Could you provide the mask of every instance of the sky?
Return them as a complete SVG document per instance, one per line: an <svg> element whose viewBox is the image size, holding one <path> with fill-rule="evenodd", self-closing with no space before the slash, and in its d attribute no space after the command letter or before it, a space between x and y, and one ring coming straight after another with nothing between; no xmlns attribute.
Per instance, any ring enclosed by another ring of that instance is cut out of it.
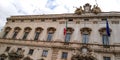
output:
<svg viewBox="0 0 120 60"><path fill-rule="evenodd" d="M70 13L74 13L74 10L77 8L75 7L80 8L78 7L85 5L83 4L90 3L91 5L95 5L97 1L98 6L100 7L103 12L116 11L120 11L120 0L0 0L0 29L2 29L5 24L6 20L6 18L11 16L18 15L34 15L49 14L55 14Z"/></svg>

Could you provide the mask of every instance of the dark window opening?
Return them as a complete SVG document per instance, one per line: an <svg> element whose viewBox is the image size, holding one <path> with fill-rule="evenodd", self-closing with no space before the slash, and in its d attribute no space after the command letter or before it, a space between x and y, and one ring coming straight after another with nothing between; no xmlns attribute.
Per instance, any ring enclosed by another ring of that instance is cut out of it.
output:
<svg viewBox="0 0 120 60"><path fill-rule="evenodd" d="M89 35L87 34L83 34L83 43L86 43L84 44L88 43L89 39Z"/></svg>
<svg viewBox="0 0 120 60"><path fill-rule="evenodd" d="M10 49L10 47L7 47L5 51L6 52L8 52Z"/></svg>
<svg viewBox="0 0 120 60"><path fill-rule="evenodd" d="M111 58L109 57L103 57L103 60L111 60Z"/></svg>
<svg viewBox="0 0 120 60"><path fill-rule="evenodd" d="M71 33L66 33L65 40L65 42L69 42L70 41Z"/></svg>
<svg viewBox="0 0 120 60"><path fill-rule="evenodd" d="M38 40L40 33L41 32L36 32L36 34L34 40Z"/></svg>
<svg viewBox="0 0 120 60"><path fill-rule="evenodd" d="M28 54L32 55L34 51L33 49L30 49Z"/></svg>
<svg viewBox="0 0 120 60"><path fill-rule="evenodd" d="M16 39L16 37L18 33L19 32L14 32L13 37L11 38Z"/></svg>
<svg viewBox="0 0 120 60"><path fill-rule="evenodd" d="M25 32L23 38L22 37L23 40L26 39L29 33L30 32Z"/></svg>
<svg viewBox="0 0 120 60"><path fill-rule="evenodd" d="M68 53L66 52L62 52L62 59L67 59Z"/></svg>
<svg viewBox="0 0 120 60"><path fill-rule="evenodd" d="M107 35L103 35L102 38L103 43L103 47L107 48L111 47L109 45L109 37Z"/></svg>
<svg viewBox="0 0 120 60"><path fill-rule="evenodd" d="M47 57L48 51L49 50L43 50L42 55L42 57Z"/></svg>
<svg viewBox="0 0 120 60"><path fill-rule="evenodd" d="M6 37L8 34L8 32L5 32L3 36L3 38L7 38Z"/></svg>
<svg viewBox="0 0 120 60"><path fill-rule="evenodd" d="M52 39L53 33L48 33L47 41L51 41Z"/></svg>
<svg viewBox="0 0 120 60"><path fill-rule="evenodd" d="M17 51L18 53L21 49L22 51L22 48L18 48Z"/></svg>

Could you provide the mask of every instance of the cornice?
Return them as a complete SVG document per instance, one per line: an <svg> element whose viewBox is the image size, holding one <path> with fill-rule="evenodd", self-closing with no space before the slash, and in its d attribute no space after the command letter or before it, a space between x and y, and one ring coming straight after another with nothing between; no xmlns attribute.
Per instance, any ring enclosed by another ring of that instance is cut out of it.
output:
<svg viewBox="0 0 120 60"><path fill-rule="evenodd" d="M26 46L39 47L52 48L65 49L69 50L73 50L78 49L79 51L80 47L85 46L87 46L94 50L95 52L106 53L120 53L120 49L119 51L120 48L120 45L108 45L111 47L107 48L103 47L103 45L101 44L94 44L90 43L86 44L74 42L64 43L66 42L52 41L51 42L45 41L35 41L31 40L33 41L29 40L24 41L26 40L12 40L4 39L0 39L0 43L3 44L14 45L18 46L16 45L21 46ZM93 48L93 47L97 47L98 48Z"/></svg>
<svg viewBox="0 0 120 60"><path fill-rule="evenodd" d="M91 13L87 13L79 15L71 13L67 14L53 14L39 15L28 15L16 16L12 16L6 19L9 20L21 20L22 19L26 20L37 19L35 20L44 19L63 19L76 18L105 18L118 17L120 18L120 12L101 12L103 13L95 14Z"/></svg>

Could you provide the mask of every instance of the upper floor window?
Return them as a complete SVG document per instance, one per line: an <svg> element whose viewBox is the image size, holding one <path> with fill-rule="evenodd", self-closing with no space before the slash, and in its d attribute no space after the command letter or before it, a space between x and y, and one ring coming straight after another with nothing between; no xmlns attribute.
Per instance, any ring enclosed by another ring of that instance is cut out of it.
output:
<svg viewBox="0 0 120 60"><path fill-rule="evenodd" d="M10 31L12 29L10 27L6 27L4 31L4 32L3 38L7 38L6 37Z"/></svg>
<svg viewBox="0 0 120 60"><path fill-rule="evenodd" d="M47 29L48 31L47 41L51 41L54 33L56 30L55 28L51 27Z"/></svg>
<svg viewBox="0 0 120 60"><path fill-rule="evenodd" d="M34 51L33 49L30 49L28 53L28 54L32 55Z"/></svg>
<svg viewBox="0 0 120 60"><path fill-rule="evenodd" d="M83 37L83 41L81 42L85 43L88 43L89 39L89 35L88 34L84 34L82 35Z"/></svg>
<svg viewBox="0 0 120 60"><path fill-rule="evenodd" d="M69 42L71 38L71 36L74 30L75 29L69 27L66 29L65 38L65 42Z"/></svg>
<svg viewBox="0 0 120 60"><path fill-rule="evenodd" d="M47 57L48 53L48 50L43 50L42 55L42 57Z"/></svg>
<svg viewBox="0 0 120 60"><path fill-rule="evenodd" d="M18 33L21 29L18 27L17 26L14 30L14 33L12 37L14 39L16 39L16 37L18 34Z"/></svg>
<svg viewBox="0 0 120 60"><path fill-rule="evenodd" d="M109 57L103 57L103 60L111 60L111 58Z"/></svg>
<svg viewBox="0 0 120 60"><path fill-rule="evenodd" d="M70 41L71 35L70 33L66 33L65 40L65 42L69 42Z"/></svg>
<svg viewBox="0 0 120 60"><path fill-rule="evenodd" d="M106 45L104 46L105 48L107 44L108 46L110 41L109 40L109 36L107 34L106 28L102 28L100 29L99 30L100 34L102 37L102 41L103 45ZM110 28L110 33L112 31Z"/></svg>
<svg viewBox="0 0 120 60"><path fill-rule="evenodd" d="M36 27L35 34L34 40L38 40L39 36L43 29L44 28L38 27L37 29Z"/></svg>
<svg viewBox="0 0 120 60"><path fill-rule="evenodd" d="M104 45L109 45L109 39L107 35L102 35L103 46Z"/></svg>
<svg viewBox="0 0 120 60"><path fill-rule="evenodd" d="M27 38L28 35L32 29L30 27L26 27L24 30L24 35L22 39L23 39L23 40Z"/></svg>
<svg viewBox="0 0 120 60"><path fill-rule="evenodd" d="M47 41L51 41L52 39L53 33L48 33Z"/></svg>
<svg viewBox="0 0 120 60"><path fill-rule="evenodd" d="M67 59L68 53L66 52L62 52L62 57L60 58L64 59Z"/></svg>
<svg viewBox="0 0 120 60"><path fill-rule="evenodd" d="M86 43L85 44L89 42L89 36L92 30L90 28L84 27L86 28L83 28L80 30L82 35L82 43Z"/></svg>

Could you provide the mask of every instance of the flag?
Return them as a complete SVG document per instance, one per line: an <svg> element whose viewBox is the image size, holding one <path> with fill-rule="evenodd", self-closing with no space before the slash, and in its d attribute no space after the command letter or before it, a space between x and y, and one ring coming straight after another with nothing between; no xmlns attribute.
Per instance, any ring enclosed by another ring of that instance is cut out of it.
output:
<svg viewBox="0 0 120 60"><path fill-rule="evenodd" d="M106 30L107 36L110 36L110 30L108 20L106 20Z"/></svg>
<svg viewBox="0 0 120 60"><path fill-rule="evenodd" d="M64 29L64 35L66 35L67 29L67 20L66 23L65 21L66 25Z"/></svg>

